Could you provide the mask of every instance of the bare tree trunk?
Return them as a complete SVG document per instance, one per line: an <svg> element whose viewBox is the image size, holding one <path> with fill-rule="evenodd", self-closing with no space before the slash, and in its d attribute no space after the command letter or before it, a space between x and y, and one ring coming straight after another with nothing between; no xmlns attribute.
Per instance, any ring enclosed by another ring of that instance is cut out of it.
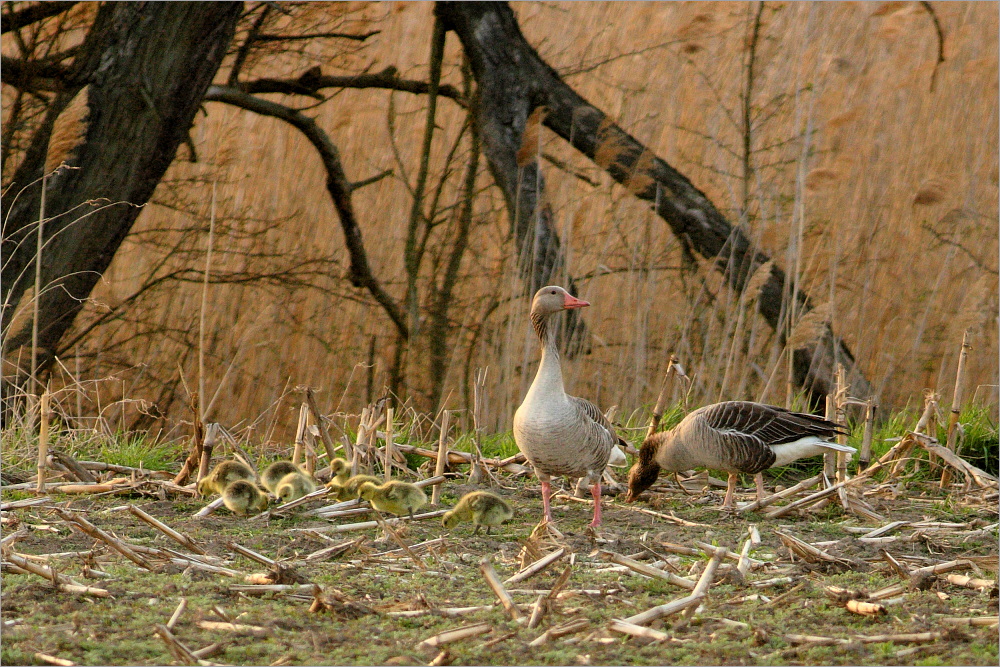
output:
<svg viewBox="0 0 1000 667"><path fill-rule="evenodd" d="M37 222L39 185L27 186L41 176L52 125L59 110L87 85L88 116L81 141L67 160L71 167L48 179L46 195L47 220L41 275L39 321L40 360L48 362L54 349L91 293L176 154L177 147L186 137L204 94L224 58L242 8L241 2L185 3L128 2L103 4L73 65L65 71L57 101L50 112L51 122L43 123L7 191L19 196L4 199L4 221L2 289L4 323L33 282L34 244L30 242ZM4 340L8 350L29 342L31 325Z"/></svg>
<svg viewBox="0 0 1000 667"><path fill-rule="evenodd" d="M540 216L536 210L545 182L539 177L537 160L518 168L517 157L527 119L536 107L546 106L545 125L596 163L639 198L651 202L656 213L667 222L674 234L720 270L734 290L743 291L749 277L771 258L756 248L742 228L733 226L686 177L657 156L569 87L526 41L508 4L501 2L437 2L435 13L458 35L472 66L482 100L477 112L485 153L496 181L505 194L519 244L533 243L537 235L547 251L527 275L532 286L542 284L561 267L562 257L559 241L543 206ZM837 362L846 366L852 395L869 396L871 389L846 345L827 326L821 336L794 352L794 383L816 394L830 394ZM774 264L757 300L759 313L784 337L782 297L787 275ZM797 312L804 313L813 307L801 290Z"/></svg>

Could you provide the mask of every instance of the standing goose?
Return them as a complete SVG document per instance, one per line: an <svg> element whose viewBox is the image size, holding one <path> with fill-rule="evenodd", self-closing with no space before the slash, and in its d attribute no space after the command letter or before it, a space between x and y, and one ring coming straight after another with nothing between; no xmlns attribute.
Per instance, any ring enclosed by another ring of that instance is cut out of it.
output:
<svg viewBox="0 0 1000 667"><path fill-rule="evenodd" d="M554 326L550 326L549 316L564 310L586 307L591 304L571 295L563 287L549 286L539 290L531 301L530 320L542 346L541 362L529 390L514 416L513 428L516 444L532 466L541 484L545 520L552 522L550 506L550 477L560 475L586 479L594 499L594 515L590 527L598 527L601 522L601 476L619 440L612 426L597 407L587 400L566 395L564 388Z"/></svg>
<svg viewBox="0 0 1000 667"><path fill-rule="evenodd" d="M672 430L655 434L647 438L641 446L638 459L629 472L627 502L632 502L656 481L660 471L677 472L700 466L729 472L728 485L723 507L732 508L737 473L754 474L759 498L763 493L762 470L786 465L798 459L819 455L829 450L854 453L856 449L827 440L845 432L843 426L814 415L788 411L782 408L754 402L730 401L699 408L688 415Z"/></svg>

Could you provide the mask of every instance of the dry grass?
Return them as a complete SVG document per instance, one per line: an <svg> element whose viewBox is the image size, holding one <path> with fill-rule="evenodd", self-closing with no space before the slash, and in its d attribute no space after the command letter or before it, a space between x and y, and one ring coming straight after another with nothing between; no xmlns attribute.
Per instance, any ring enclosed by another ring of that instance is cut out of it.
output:
<svg viewBox="0 0 1000 667"><path fill-rule="evenodd" d="M754 104L763 118L753 132L754 160L750 209L743 213L749 235L787 271L800 264L803 284L853 350L886 406L919 403L920 390L951 385L963 329L973 330L967 392L977 401L995 404L997 392L997 11L988 3L935 3L947 41L934 92L928 90L937 47L933 26L919 3L767 5L757 55ZM331 259L311 280L317 287L210 285L205 347L209 394L222 387L209 419L231 424L264 412L290 435L295 411L280 400L290 383L316 386L322 411L357 410L366 402L364 363L372 336L376 336L375 392L380 389L393 354L392 333L382 311L341 277L348 263L319 162L302 137L281 123L213 103L192 131L200 163L176 162L156 198L173 206L151 206L143 213L79 322L84 323L131 294L148 277L187 266L195 274L137 302L124 321L103 327L80 344L83 380L134 367L118 396L110 384L104 404L128 394L145 396L176 417L184 413L183 391L176 391L179 364L192 384L198 364L185 336L196 328L212 181L218 179L219 227L212 272L249 270L253 252L274 253L264 264L292 256ZM718 398L758 398L772 375L770 401L784 400L782 358L765 323L727 290L708 265L684 269L680 247L663 222L603 173L542 128L542 149L600 185L595 187L543 161L554 218L567 250L567 267L594 306L586 311L591 353L566 365L568 388L603 405L635 406L653 401L670 352L678 353L694 383L694 403ZM579 92L692 179L733 221L741 217L738 147L742 138L737 124L750 5L726 3L534 3L514 5L526 36ZM467 408L469 369L489 366L483 426L504 431L531 377L536 353L502 199L482 165L473 234L452 316L460 332L445 382L449 408ZM387 124L388 91L346 91L313 112L341 150L349 178L359 180L391 168L396 175L354 193L374 272L400 300L405 290L403 255L410 196L400 175L415 176L427 99L394 94L395 152ZM382 30L358 51L345 55L332 43L254 66L253 75L297 75L316 63L329 73L395 65L405 77L426 79L432 5L426 2L351 6L368 17L351 28ZM442 99L431 162L433 177L460 128L463 110ZM426 342L418 338L410 350L407 382L419 408L426 383L422 362ZM442 81L461 87L459 44L448 36ZM458 201L461 180L457 173L443 190L442 202ZM803 244L799 258L788 250L801 215Z"/></svg>

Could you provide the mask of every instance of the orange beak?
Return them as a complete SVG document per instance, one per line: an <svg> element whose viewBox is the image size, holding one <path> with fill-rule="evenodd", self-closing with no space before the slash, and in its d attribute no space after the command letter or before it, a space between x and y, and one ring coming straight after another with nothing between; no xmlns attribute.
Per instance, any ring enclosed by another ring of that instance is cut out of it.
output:
<svg viewBox="0 0 1000 667"><path fill-rule="evenodd" d="M573 309L587 307L591 304L585 300L579 299L571 295L567 294L565 298L564 305L564 309Z"/></svg>

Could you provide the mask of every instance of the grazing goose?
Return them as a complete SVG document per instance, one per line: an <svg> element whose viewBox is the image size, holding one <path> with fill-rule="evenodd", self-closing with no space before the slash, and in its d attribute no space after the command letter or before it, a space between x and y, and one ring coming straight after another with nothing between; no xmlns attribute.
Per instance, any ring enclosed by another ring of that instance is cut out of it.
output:
<svg viewBox="0 0 1000 667"><path fill-rule="evenodd" d="M261 481L264 487L269 491L276 494L277 485L286 476L293 473L302 473L302 470L296 465L289 461L276 461L267 467L263 472L261 476Z"/></svg>
<svg viewBox="0 0 1000 667"><path fill-rule="evenodd" d="M277 485L274 492L277 497L284 503L291 502L311 493L316 490L316 484L312 477L303 472L298 471L290 473L281 479Z"/></svg>
<svg viewBox="0 0 1000 667"><path fill-rule="evenodd" d="M261 511L267 509L269 502L267 496L259 490L257 486L248 480L237 480L227 486L222 493L223 502L226 507L236 514L242 516L246 515L250 509Z"/></svg>
<svg viewBox="0 0 1000 667"><path fill-rule="evenodd" d="M409 483L396 480L391 480L380 486L372 482L363 482L358 489L359 496L363 499L369 501L374 509L391 513L397 516L408 514L412 520L414 510L418 509L427 503L427 498L425 493L421 488Z"/></svg>
<svg viewBox="0 0 1000 667"><path fill-rule="evenodd" d="M660 471L677 472L700 466L729 472L728 485L723 507L732 508L737 473L755 474L759 498L763 495L762 471L769 468L786 465L798 459L818 455L830 450L854 453L856 449L827 440L843 433L844 426L811 414L797 413L777 407L754 402L730 401L699 408L688 415L672 430L655 434L647 438L641 446L638 459L629 472L627 502L632 502L656 481Z"/></svg>
<svg viewBox="0 0 1000 667"><path fill-rule="evenodd" d="M198 482L198 491L200 495L207 496L216 493L222 494L226 487L235 481L242 480L253 482L255 478L254 471L244 463L235 460L221 462L207 475Z"/></svg>
<svg viewBox="0 0 1000 667"><path fill-rule="evenodd" d="M473 534L478 534L480 527L484 525L487 527L487 534L490 534L493 526L498 526L513 517L513 510L509 504L497 495L483 491L474 491L463 496L457 505L443 516L442 523L445 528L450 530L463 521L471 521L475 526Z"/></svg>
<svg viewBox="0 0 1000 667"><path fill-rule="evenodd" d="M542 346L541 362L529 390L514 416L514 435L516 443L533 468L542 488L544 516L547 521L552 522L550 506L551 476L563 475L576 478L586 478L595 502L592 528L601 524L601 477L616 446L621 443L612 426L597 407L587 400L566 395L564 388L554 326L550 326L549 317L563 310L586 307L589 303L570 295L563 287L547 286L538 291L531 302L530 320Z"/></svg>

